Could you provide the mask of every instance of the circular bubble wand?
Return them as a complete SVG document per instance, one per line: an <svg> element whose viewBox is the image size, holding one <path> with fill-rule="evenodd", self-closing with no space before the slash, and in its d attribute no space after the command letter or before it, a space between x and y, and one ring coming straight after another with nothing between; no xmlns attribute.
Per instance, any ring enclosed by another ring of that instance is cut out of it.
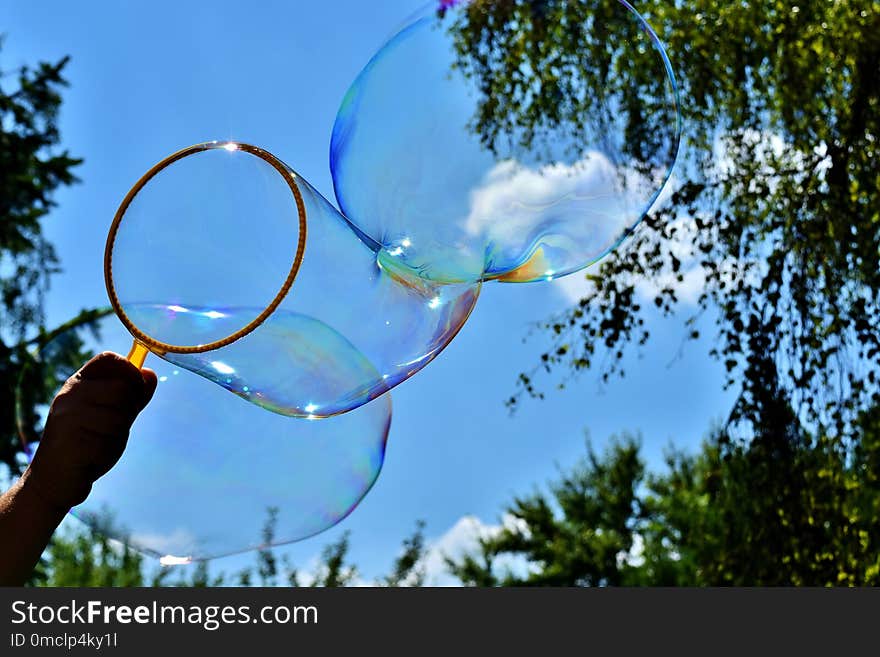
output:
<svg viewBox="0 0 880 657"><path fill-rule="evenodd" d="M276 157L264 149L246 143L213 141L194 145L177 151L156 164L140 178L125 196L114 217L109 231L104 254L104 275L107 292L112 308L134 339L132 347L127 356L128 360L140 369L144 364L147 354L151 351L161 356L168 353L187 354L203 353L227 346L249 334L264 322L276 309L289 292L296 278L303 260L307 238L307 223L305 206L293 173ZM244 326L224 337L204 344L188 345L171 344L157 339L138 328L122 307L114 285L112 260L116 239L120 225L130 205L139 192L159 173L177 161L190 155L215 149L223 149L229 151L243 151L260 158L270 165L284 178L296 202L299 224L298 244L289 271L278 292L262 312Z"/></svg>

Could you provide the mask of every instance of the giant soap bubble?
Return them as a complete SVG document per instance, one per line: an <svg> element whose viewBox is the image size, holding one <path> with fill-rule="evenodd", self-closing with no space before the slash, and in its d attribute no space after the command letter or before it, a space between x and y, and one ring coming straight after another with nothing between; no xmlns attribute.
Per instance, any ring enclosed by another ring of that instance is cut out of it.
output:
<svg viewBox="0 0 880 657"><path fill-rule="evenodd" d="M168 565L215 557L263 546L261 530L270 513L276 517L275 544L309 537L336 524L355 508L377 479L383 463L391 415L390 394L343 416L321 421L301 421L263 410L172 364L157 359L149 364L160 378L153 401L135 422L125 453L115 468L96 482L86 502L72 510L75 517ZM56 336L40 350L46 356L65 342L87 338L82 350L96 352L127 339L123 327L111 314L98 322L100 340L75 331L73 326ZM29 427L25 402L18 406L20 428ZM23 430L26 451L32 456L38 444Z"/></svg>
<svg viewBox="0 0 880 657"><path fill-rule="evenodd" d="M431 3L387 42L362 71L344 98L332 134L331 165L336 195L343 213L358 229L376 241L383 262L396 262L433 281L533 281L572 273L596 261L625 239L652 204L668 177L676 157L680 133L677 94L668 58L653 31L626 1L619 0L442 0Z"/></svg>

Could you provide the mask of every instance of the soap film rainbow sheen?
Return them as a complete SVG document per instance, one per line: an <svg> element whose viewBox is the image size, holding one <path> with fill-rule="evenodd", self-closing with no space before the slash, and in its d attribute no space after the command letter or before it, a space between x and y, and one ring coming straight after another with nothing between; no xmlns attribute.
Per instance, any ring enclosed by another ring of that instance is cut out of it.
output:
<svg viewBox="0 0 880 657"><path fill-rule="evenodd" d="M308 218L304 256L292 288L272 314L250 334L222 348L195 354L159 353L166 360L205 377L249 401L278 414L310 418L328 417L354 409L393 388L426 365L449 343L467 319L478 298L480 283L442 284L427 280L395 262L385 267L373 242L357 232L321 194L291 169ZM152 338L175 345L203 345L230 335L258 316L275 295L290 268L299 237L297 210L293 195L283 177L261 158L218 142L205 151L186 156L166 168L137 194L120 224L112 256L114 285L124 312L138 328Z"/></svg>
<svg viewBox="0 0 880 657"><path fill-rule="evenodd" d="M302 539L333 526L349 514L370 490L382 467L391 416L390 394L340 417L312 422L276 415L230 395L221 388L170 363L155 358L147 364L156 371L159 381L153 401L134 423L126 450L118 464L95 484L86 502L72 510L75 516L102 532L167 565L206 559L261 547L261 533L269 508L277 509L275 545ZM87 339L86 348L98 353L106 349L117 350L128 341L127 333L114 315L99 321L101 340ZM31 455L39 445L25 443L26 452ZM71 337L72 330L55 338L60 341Z"/></svg>
<svg viewBox="0 0 880 657"><path fill-rule="evenodd" d="M481 85L498 82L474 75L473 53L461 45L468 26L478 24L493 0L434 1L421 11L377 52L349 89L338 112L332 135L331 162L335 193L342 212L360 231L376 240L388 257L434 281L461 282L492 279L516 283L555 278L581 269L599 260L629 235L654 202L671 173L680 140L679 102L670 64L657 36L628 3L616 0L509 1L501 7L525 6L534 15L545 11L548 23L560 22L577 13L582 22L566 24L567 37L586 43L609 43L614 46L609 75L599 75L600 64L585 56L557 72L591 109L573 120L546 121L530 141L522 120L513 115L489 148L479 129ZM651 118L654 133L647 148L632 148L623 116L635 114ZM636 58L651 86L632 84L616 70L622 59ZM481 42L479 55L500 61L510 53L501 37L498 42ZM548 63L567 49L549 37L543 43ZM533 78L520 101L538 92ZM509 90L493 88L488 97L503 95ZM520 70L527 77L535 71Z"/></svg>

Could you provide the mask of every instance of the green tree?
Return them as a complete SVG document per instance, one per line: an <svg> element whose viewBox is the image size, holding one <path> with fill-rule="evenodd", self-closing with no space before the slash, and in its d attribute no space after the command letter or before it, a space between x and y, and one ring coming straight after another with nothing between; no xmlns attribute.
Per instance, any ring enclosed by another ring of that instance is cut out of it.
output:
<svg viewBox="0 0 880 657"><path fill-rule="evenodd" d="M44 301L51 277L60 270L56 252L43 234L43 223L54 206L54 194L59 188L76 182L73 170L81 161L58 147L61 139L57 122L62 101L61 90L67 84L62 74L69 58L53 63L42 62L33 68L25 66L13 71L0 70L0 428L0 461L14 473L18 471L22 446L18 435L23 432L30 443L39 435L39 407L49 401L72 364L80 361L82 345L74 332L37 359L32 353L56 333L45 328ZM96 314L88 311L76 319L75 325L85 328Z"/></svg>
<svg viewBox="0 0 880 657"><path fill-rule="evenodd" d="M32 584L54 587L125 587L144 586L143 557L125 546L111 541L96 529L84 528L79 531L70 529L65 535L56 537L49 546L46 556L38 567Z"/></svg>
<svg viewBox="0 0 880 657"><path fill-rule="evenodd" d="M390 587L408 586L419 587L425 584L425 572L423 562L426 550L424 539L425 522L418 521L415 530L411 536L404 539L401 552L395 560L390 574L379 580L377 584Z"/></svg>
<svg viewBox="0 0 880 657"><path fill-rule="evenodd" d="M797 435L786 435L775 427L766 427L749 441L734 440L721 431L694 457L671 455L669 474L651 480L652 495L645 502L650 525L644 536L653 545L644 552L661 556L656 560L676 575L670 583L709 585L875 585L880 582L880 490L876 465L880 451L875 410L862 416L856 423L857 448L849 452L839 449L839 442L824 435L813 435L791 424L788 428ZM667 560L673 553L678 561L673 569Z"/></svg>
<svg viewBox="0 0 880 657"><path fill-rule="evenodd" d="M757 422L764 368L771 365L796 415L841 437L852 433L857 414L880 399L877 377L880 347L880 146L880 6L873 0L728 3L720 0L642 0L636 4L666 45L681 90L684 145L672 201L646 219L629 242L588 273L593 287L580 304L545 324L554 341L536 368L521 377L521 392L541 396L542 385L535 377L544 370L574 372L600 366L604 377L619 373L626 346L647 344L646 312L635 289L646 280L660 290L651 304L667 315L685 313L673 283L688 274L706 281L697 313L685 315L686 335L697 339L696 318L707 309L717 316L718 342L714 352L741 393L731 419ZM596 135L618 110L617 126L626 136L624 153L652 152L659 135L669 130L664 113L650 111L662 83L632 39L636 25L616 3L594 0L477 0L467 6L453 26L458 68L474 80L479 91L472 126L488 149L514 139L528 145L557 133Z"/></svg>
<svg viewBox="0 0 880 657"><path fill-rule="evenodd" d="M583 462L564 472L550 486L550 493L537 492L514 500L504 511L516 521L505 524L497 535L481 539L479 553L466 555L459 560L446 559L450 572L467 585L480 586L611 586L631 583L630 568L622 556L633 550L642 510L638 491L644 480L644 465L639 457L639 442L631 437L611 441L606 453L599 457L590 447ZM517 557L529 566L526 573L500 569L498 563L501 556Z"/></svg>
<svg viewBox="0 0 880 657"><path fill-rule="evenodd" d="M293 566L287 555L278 556L279 547L273 547L277 522L277 509L269 508L262 532L263 546L254 553L255 564L236 573L213 572L207 562L199 562L190 569L179 570L150 566L142 555L123 544L106 538L103 524L111 521L105 517L94 526L72 525L61 535L54 538L32 581L31 585L60 587L153 586L202 587L230 584L240 586L301 586L304 582L315 587L343 587L359 583L357 568L348 561L350 542L347 532L339 540L324 547L318 564L309 572L301 573ZM425 555L423 522L418 522L413 533L403 541L400 555L394 560L389 574L379 577L375 586L421 586L424 582L423 560Z"/></svg>

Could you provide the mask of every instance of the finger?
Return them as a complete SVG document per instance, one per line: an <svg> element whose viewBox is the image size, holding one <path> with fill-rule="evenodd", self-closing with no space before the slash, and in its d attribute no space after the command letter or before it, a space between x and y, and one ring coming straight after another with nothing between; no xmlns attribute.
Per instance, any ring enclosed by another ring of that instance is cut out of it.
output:
<svg viewBox="0 0 880 657"><path fill-rule="evenodd" d="M130 381L117 379L87 380L78 380L73 378L59 393L53 401L53 406L59 410L63 407L81 407L85 405L93 405L110 408L126 407L138 412L142 409L144 389L147 383L142 379L138 388L134 388Z"/></svg>
<svg viewBox="0 0 880 657"><path fill-rule="evenodd" d="M151 400L156 390L158 381L157 374L152 370L147 368L141 369L141 374L144 384L144 395L142 403L139 410L143 410Z"/></svg>
<svg viewBox="0 0 880 657"><path fill-rule="evenodd" d="M138 368L121 355L111 352L104 352L97 355L90 360L77 372L76 377L83 380L120 379L129 382L132 386L143 387L144 381Z"/></svg>

